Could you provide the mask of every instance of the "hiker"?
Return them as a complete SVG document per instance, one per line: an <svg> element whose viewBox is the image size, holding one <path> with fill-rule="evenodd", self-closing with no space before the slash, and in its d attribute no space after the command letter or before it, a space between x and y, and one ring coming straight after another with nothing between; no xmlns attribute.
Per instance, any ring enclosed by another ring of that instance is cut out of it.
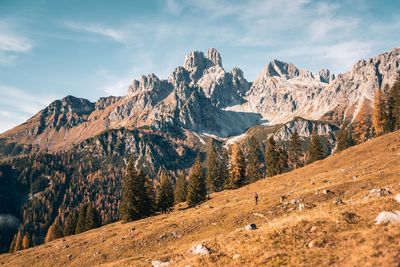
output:
<svg viewBox="0 0 400 267"><path fill-rule="evenodd" d="M258 195L256 191L254 194L255 204L258 205Z"/></svg>

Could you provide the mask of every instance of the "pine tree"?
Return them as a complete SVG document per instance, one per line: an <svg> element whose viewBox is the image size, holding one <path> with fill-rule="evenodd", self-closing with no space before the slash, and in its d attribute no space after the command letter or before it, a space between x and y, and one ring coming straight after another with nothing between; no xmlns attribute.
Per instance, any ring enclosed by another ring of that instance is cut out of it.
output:
<svg viewBox="0 0 400 267"><path fill-rule="evenodd" d="M256 181L262 178L264 173L263 158L263 156L259 145L257 140L253 137L251 137L248 141L248 151L247 155L248 163L247 161L246 176L247 176L249 181L252 182Z"/></svg>
<svg viewBox="0 0 400 267"><path fill-rule="evenodd" d="M267 148L265 156L266 166L266 172L269 177L276 175L279 173L279 166L278 168L279 160L279 153L274 139L272 135L268 140Z"/></svg>
<svg viewBox="0 0 400 267"><path fill-rule="evenodd" d="M186 200L187 198L187 203L189 207L192 207L205 200L207 195L207 191L206 184L202 170L200 156L198 155L192 168L190 173L188 186L187 195Z"/></svg>
<svg viewBox="0 0 400 267"><path fill-rule="evenodd" d="M78 216L76 211L71 211L67 217L64 228L63 232L64 236L67 236L75 234L75 230L77 225L78 220Z"/></svg>
<svg viewBox="0 0 400 267"><path fill-rule="evenodd" d="M102 220L100 215L98 211L93 204L90 204L87 209L85 222L86 230L88 230L100 227L102 224Z"/></svg>
<svg viewBox="0 0 400 267"><path fill-rule="evenodd" d="M187 182L186 177L184 172L181 172L178 176L176 183L174 194L174 199L175 203L178 203L186 201L187 189Z"/></svg>
<svg viewBox="0 0 400 267"><path fill-rule="evenodd" d="M124 222L128 222L134 220L140 219L146 217L150 215L154 212L154 193L151 185L151 181L147 178L141 170L138 172L134 166L134 160L135 159L131 158L128 164L127 172L126 176L124 176L122 184L122 197L120 209L120 217Z"/></svg>
<svg viewBox="0 0 400 267"><path fill-rule="evenodd" d="M378 136L382 135L384 132L385 111L385 106L383 94L381 89L379 89L375 91L374 102L373 117L372 119L374 131L375 135Z"/></svg>
<svg viewBox="0 0 400 267"><path fill-rule="evenodd" d="M320 160L324 158L324 152L323 147L319 140L315 127L312 133L311 139L308 150L308 163L311 163L315 161Z"/></svg>
<svg viewBox="0 0 400 267"><path fill-rule="evenodd" d="M289 164L292 169L296 169L303 166L303 162L301 158L302 156L302 151L300 137L296 130L292 135L291 138L289 145L288 152L288 158Z"/></svg>
<svg viewBox="0 0 400 267"><path fill-rule="evenodd" d="M234 143L231 147L230 167L227 187L231 189L237 188L245 184L246 182L246 165L244 156L242 151L238 145Z"/></svg>
<svg viewBox="0 0 400 267"><path fill-rule="evenodd" d="M49 228L46 235L45 240L46 243L54 240L58 238L62 237L62 235L59 230L57 225L55 224L57 223L53 223Z"/></svg>
<svg viewBox="0 0 400 267"><path fill-rule="evenodd" d="M223 181L223 177L221 177L220 166L220 160L212 138L210 138L208 143L207 146L207 171L206 180L208 192L220 191L222 189Z"/></svg>
<svg viewBox="0 0 400 267"><path fill-rule="evenodd" d="M157 202L156 200L158 210L162 212L167 212L172 206L173 208L174 200L174 191L172 183L170 178L167 174L167 173L163 172L161 175L160 180L160 184L157 197Z"/></svg>
<svg viewBox="0 0 400 267"><path fill-rule="evenodd" d="M278 155L277 173L278 174L279 174L287 172L289 168L288 163L288 154L286 150L282 147L280 147L277 149Z"/></svg>
<svg viewBox="0 0 400 267"><path fill-rule="evenodd" d="M354 141L352 137L351 127L349 124L348 126L344 123L342 124L337 136L337 152L340 152L354 145Z"/></svg>
<svg viewBox="0 0 400 267"><path fill-rule="evenodd" d="M391 131L395 131L400 129L400 78L398 78L391 88L389 94L389 104L388 102L389 109L390 119L392 119L391 126L392 124Z"/></svg>
<svg viewBox="0 0 400 267"><path fill-rule="evenodd" d="M81 205L79 209L78 218L76 226L75 233L78 234L83 232L86 231L86 220L87 206L85 205Z"/></svg>
<svg viewBox="0 0 400 267"><path fill-rule="evenodd" d="M22 242L22 249L28 249L30 246L30 240L28 236L26 235L28 234L25 234L23 239Z"/></svg>

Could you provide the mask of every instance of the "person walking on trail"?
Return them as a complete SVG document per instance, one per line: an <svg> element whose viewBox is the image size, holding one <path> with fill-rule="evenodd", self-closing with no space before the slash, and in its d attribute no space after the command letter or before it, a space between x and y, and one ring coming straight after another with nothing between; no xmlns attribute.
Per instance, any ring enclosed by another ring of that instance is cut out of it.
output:
<svg viewBox="0 0 400 267"><path fill-rule="evenodd" d="M256 191L254 194L255 204L258 205L258 194Z"/></svg>

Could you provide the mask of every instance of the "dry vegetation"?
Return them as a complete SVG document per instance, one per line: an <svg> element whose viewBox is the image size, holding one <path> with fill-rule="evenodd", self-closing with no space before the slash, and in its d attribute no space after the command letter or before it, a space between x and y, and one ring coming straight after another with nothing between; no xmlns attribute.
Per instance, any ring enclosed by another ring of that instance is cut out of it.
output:
<svg viewBox="0 0 400 267"><path fill-rule="evenodd" d="M87 266L104 264L108 266L151 266L152 260L170 261L170 266L271 266L279 265L300 266L320 266L325 265L348 266L398 266L400 261L400 230L398 225L374 225L374 218L383 210L400 210L400 204L396 203L393 198L400 190L400 132L396 132L349 149L341 153L289 173L265 179L240 189L213 194L212 199L196 208L189 209L179 206L170 214L156 216L128 224L116 223L81 234L61 239L30 249L10 254L0 255L0 265L11 266ZM195 244L203 244L210 249L210 255L204 256L193 255L187 251ZM389 188L393 195L378 197L368 197L370 189ZM245 230L244 226L250 223L255 223L259 229L252 231ZM294 199L299 199L306 208L300 211L298 204L292 204ZM254 192L258 192L260 199L259 206L255 205L253 197Z"/></svg>

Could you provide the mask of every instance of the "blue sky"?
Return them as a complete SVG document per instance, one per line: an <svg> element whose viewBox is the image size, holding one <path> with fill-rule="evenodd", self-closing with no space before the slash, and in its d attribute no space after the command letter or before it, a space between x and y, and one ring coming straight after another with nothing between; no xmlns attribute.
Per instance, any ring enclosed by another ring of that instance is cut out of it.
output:
<svg viewBox="0 0 400 267"><path fill-rule="evenodd" d="M200 0L92 1L0 0L0 133L23 122L54 100L70 94L95 101L98 97L108 95L124 95L131 81L143 74L154 73L161 78L166 78L176 66L183 64L184 56L192 50L207 50L210 46L220 50L226 70L238 65L243 70L247 79L253 81L265 64L274 59L279 59L316 72L321 68L328 68L337 73L350 69L355 61L398 47L400 43L400 21L398 17L400 10L400 1L377 1L349 0L345 1L273 0Z"/></svg>

